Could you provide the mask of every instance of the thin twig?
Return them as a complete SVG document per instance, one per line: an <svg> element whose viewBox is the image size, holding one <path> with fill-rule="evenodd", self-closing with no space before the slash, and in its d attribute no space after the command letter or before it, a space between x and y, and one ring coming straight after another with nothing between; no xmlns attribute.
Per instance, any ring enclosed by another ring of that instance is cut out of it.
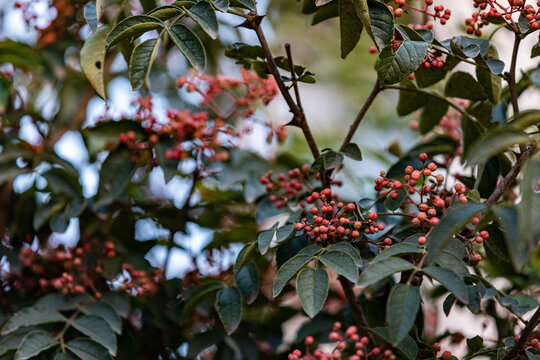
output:
<svg viewBox="0 0 540 360"><path fill-rule="evenodd" d="M299 90L297 80L296 74L294 70L294 63L292 57L291 47L289 43L288 42L285 46L286 51L289 65L291 70L290 70L293 83L294 93L295 91L296 103L297 105L302 112L303 114L303 108L301 102Z"/></svg>
<svg viewBox="0 0 540 360"><path fill-rule="evenodd" d="M495 204L509 188L519 174L526 160L534 155L538 151L537 147L533 145L528 148L521 154L516 162L507 174L495 189L494 191L484 204L490 206Z"/></svg>
<svg viewBox="0 0 540 360"><path fill-rule="evenodd" d="M521 333L519 338L513 347L506 355L502 360L510 360L517 359L525 347L531 334L536 327L540 324L540 308L539 306L535 312L529 320L527 324Z"/></svg>
<svg viewBox="0 0 540 360"><path fill-rule="evenodd" d="M347 144L349 144L355 133L358 127L365 116L368 110L376 97L382 89L379 83L379 79L377 79L375 84L372 90L359 112L354 121L351 125L347 134L340 148L340 152L344 149Z"/></svg>
<svg viewBox="0 0 540 360"><path fill-rule="evenodd" d="M519 113L518 95L516 83L516 75L517 59L519 50L519 46L521 42L521 38L519 34L515 32L515 37L510 68L508 76L508 81L511 98L511 100L514 116L517 116Z"/></svg>

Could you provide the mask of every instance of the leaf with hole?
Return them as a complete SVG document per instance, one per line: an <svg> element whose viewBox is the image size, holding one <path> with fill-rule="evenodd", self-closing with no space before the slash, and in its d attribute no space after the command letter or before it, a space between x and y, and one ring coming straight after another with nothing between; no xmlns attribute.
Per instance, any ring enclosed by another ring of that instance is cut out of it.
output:
<svg viewBox="0 0 540 360"><path fill-rule="evenodd" d="M104 68L106 48L106 40L109 28L108 26L102 26L86 40L80 52L80 63L82 71L92 86L101 98L105 100L106 98L104 80Z"/></svg>

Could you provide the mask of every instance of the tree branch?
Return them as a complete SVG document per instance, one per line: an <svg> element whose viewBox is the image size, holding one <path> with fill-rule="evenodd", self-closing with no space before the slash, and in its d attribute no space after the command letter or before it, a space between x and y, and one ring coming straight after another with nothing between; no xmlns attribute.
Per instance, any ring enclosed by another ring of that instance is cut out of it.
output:
<svg viewBox="0 0 540 360"><path fill-rule="evenodd" d="M299 108L302 112L303 114L303 108L301 102L299 90L297 80L296 74L294 70L294 63L292 57L291 47L289 43L288 42L285 46L286 51L289 65L291 70L291 75L293 82L293 86L295 94L296 99L296 103Z"/></svg>
<svg viewBox="0 0 540 360"><path fill-rule="evenodd" d="M365 329L369 327L366 320L363 310L359 305L357 301L356 297L354 293L352 283L346 278L340 275L339 274L338 279L343 289L348 303L349 303L352 312L356 322L360 327L363 332L370 340L374 345L376 342L372 335Z"/></svg>
<svg viewBox="0 0 540 360"><path fill-rule="evenodd" d="M515 36L513 49L511 62L510 69L508 76L508 81L512 105L514 116L518 116L516 115L519 114L518 93L516 83L516 73L517 59L519 50L519 46L521 42L521 38L519 34L515 32Z"/></svg>
<svg viewBox="0 0 540 360"><path fill-rule="evenodd" d="M539 306L530 319L525 327L521 333L520 337L510 351L506 355L502 360L510 360L517 359L525 347L531 334L536 327L540 324L540 308Z"/></svg>
<svg viewBox="0 0 540 360"><path fill-rule="evenodd" d="M376 79L376 82L372 90L359 112L354 121L351 125L347 134L339 150L342 151L345 147L352 139L358 127L365 116L368 110L376 97L382 89L379 83L379 79Z"/></svg>
<svg viewBox="0 0 540 360"><path fill-rule="evenodd" d="M302 109L295 103L282 79L263 31L259 21L257 21L255 16L255 19L251 21L251 28L255 31L267 61L267 66L269 71L273 76L283 97L288 105L290 111L294 116L292 124L301 128L305 137L312 154L315 159L319 157L320 155L317 145L309 127Z"/></svg>
<svg viewBox="0 0 540 360"><path fill-rule="evenodd" d="M528 148L521 154L516 162L507 174L495 189L494 191L484 204L488 206L494 205L502 196L508 189L519 174L526 160L531 157L537 152L538 148L533 145Z"/></svg>

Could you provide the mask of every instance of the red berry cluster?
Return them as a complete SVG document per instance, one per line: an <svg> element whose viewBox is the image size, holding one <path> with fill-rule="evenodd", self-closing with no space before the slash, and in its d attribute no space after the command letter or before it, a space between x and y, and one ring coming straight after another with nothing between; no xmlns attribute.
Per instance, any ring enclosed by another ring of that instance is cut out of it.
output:
<svg viewBox="0 0 540 360"><path fill-rule="evenodd" d="M321 243L333 243L346 240L353 241L361 241L360 237L362 232L366 234L373 234L385 229L385 225L375 223L378 216L376 212L370 212L366 219L359 219L357 214L355 213L356 205L352 203L346 205L342 202L337 202L332 199L332 191L328 188L318 192L314 192L305 200L309 204L314 204L309 211L312 216L312 222L305 217L294 226L297 231L303 230L310 240Z"/></svg>
<svg viewBox="0 0 540 360"><path fill-rule="evenodd" d="M526 5L524 9L524 13L526 14L526 17L529 22L529 27L534 30L536 30L540 29L540 8L539 9L535 9L532 5ZM537 1L537 6L539 6L540 7L540 1Z"/></svg>
<svg viewBox="0 0 540 360"><path fill-rule="evenodd" d="M407 3L407 0L394 0L394 3L398 6L395 10L391 7L388 8L393 12L395 17L399 17L403 16L404 12L404 8L410 9L426 15L436 20L438 19L443 26L448 21L451 15L451 9L445 9L445 7L441 5L437 5L433 7L433 12L429 12L428 8L433 4L433 0L425 0L423 9L418 8L411 5ZM431 23L429 27L430 28L434 25Z"/></svg>
<svg viewBox="0 0 540 360"><path fill-rule="evenodd" d="M265 186L266 191L270 194L269 201L275 204L275 207L279 209L287 205L287 203L308 189L307 182L307 173L309 170L309 165L305 164L301 169L297 168L290 170L286 173L280 173L275 180L273 177L273 172L271 171L259 178L260 183ZM300 200L300 205L304 208L305 202Z"/></svg>
<svg viewBox="0 0 540 360"><path fill-rule="evenodd" d="M445 59L441 53L436 51L434 52L427 52L423 61L422 66L427 69L433 69L431 70L441 69L445 64Z"/></svg>
<svg viewBox="0 0 540 360"><path fill-rule="evenodd" d="M396 357L391 349L385 349L379 346L370 345L370 340L367 336L360 337L357 326L349 326L343 334L341 322L336 322L333 326L333 330L329 335L330 341L337 343L331 352L324 352L319 349L312 350L311 348L316 340L311 336L307 336L304 342L306 346L305 356L299 349L296 349L288 355L288 360L321 360L344 359L346 353L349 360L374 359L394 360Z"/></svg>
<svg viewBox="0 0 540 360"><path fill-rule="evenodd" d="M496 19L504 22L517 32L521 31L512 18L512 14L525 14L531 29L536 30L540 29L540 14L538 9L535 9L531 4L525 5L525 0L508 0L508 6L504 6L500 4L495 0L474 0L473 6L479 10L465 21L467 27L466 29L467 33L481 36L482 32L481 28L489 23L489 19ZM540 1L537 1L537 6L540 6Z"/></svg>

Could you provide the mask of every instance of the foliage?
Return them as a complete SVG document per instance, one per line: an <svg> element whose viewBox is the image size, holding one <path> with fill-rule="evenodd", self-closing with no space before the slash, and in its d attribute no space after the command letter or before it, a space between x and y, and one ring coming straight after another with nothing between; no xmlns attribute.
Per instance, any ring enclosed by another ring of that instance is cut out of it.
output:
<svg viewBox="0 0 540 360"><path fill-rule="evenodd" d="M491 318L498 338L467 338L464 358L539 359L539 272L539 110L520 111L520 95L538 85L538 68L517 75L518 52L523 39L536 36L540 26L540 2L472 0L473 14L463 22L466 34L440 40L432 29L454 19L451 11L435 1L299 0L296 11L311 16L314 25L339 17L340 58L346 58L363 38L373 42L370 53L377 54L374 87L352 124L343 129L342 145L319 149L301 102L299 83L315 84L315 74L294 63L290 44L276 56L267 41L262 23L267 21L254 0L182 0L162 5L155 2L52 0L55 15L44 27L31 0L15 2L12 12L20 12L38 39L34 42L0 41L0 327L0 359L299 359L452 359L452 344L464 341L462 333L434 333L423 316L433 306L448 316L455 307L466 308L471 317ZM374 191L357 200L341 190L343 170L364 159L366 145L352 141L357 129L380 93L398 92L397 116L416 116L411 125L424 137L406 151L388 149L398 159L374 178ZM88 117L93 101L111 101L110 83L126 77L135 92L131 113L120 116L105 111L96 122ZM90 163L99 169L97 191L88 194L80 164L60 157L57 144L71 134L81 138ZM167 273L176 252L193 255L181 238L193 238L193 228L207 229L212 237L203 249L204 265L194 256L192 269L180 279ZM286 140L288 130L301 132L313 158L304 163L282 145L275 156L246 149L244 139L259 133L273 149ZM259 111L277 96L283 96L292 116L286 125L275 125ZM490 39L501 29L515 37L511 62L504 64ZM182 182L184 196L179 202L155 193L155 176L169 187ZM229 42L219 34L237 27L255 36L258 43ZM304 314L305 322L292 341L284 342L284 325ZM236 77L215 74L224 55L239 65ZM57 235L76 228L73 245L59 243ZM428 22L406 26L416 11ZM158 248L165 254L160 263L148 259ZM24 134L30 126L39 139L31 142ZM157 104L160 96L170 108L164 113ZM540 42L531 49L531 59L539 55ZM486 28L494 28L488 39L481 37ZM501 285L492 284L498 277L509 280Z"/></svg>

